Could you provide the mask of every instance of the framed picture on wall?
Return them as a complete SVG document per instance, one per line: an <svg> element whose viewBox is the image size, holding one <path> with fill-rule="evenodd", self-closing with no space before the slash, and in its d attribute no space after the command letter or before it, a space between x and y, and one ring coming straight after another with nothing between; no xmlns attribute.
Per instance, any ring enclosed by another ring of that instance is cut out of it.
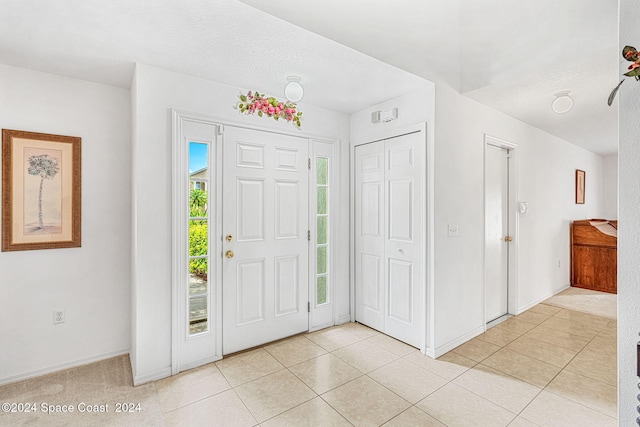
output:
<svg viewBox="0 0 640 427"><path fill-rule="evenodd" d="M2 129L2 251L12 251L77 247L81 247L81 138L75 137Z"/></svg>
<svg viewBox="0 0 640 427"><path fill-rule="evenodd" d="M575 204L585 204L585 188L586 176L585 171L581 170L576 170L575 179Z"/></svg>

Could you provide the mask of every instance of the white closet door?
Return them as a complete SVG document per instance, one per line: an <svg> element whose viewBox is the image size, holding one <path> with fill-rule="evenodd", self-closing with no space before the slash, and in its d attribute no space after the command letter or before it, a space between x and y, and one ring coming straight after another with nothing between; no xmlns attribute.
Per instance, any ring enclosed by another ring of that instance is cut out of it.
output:
<svg viewBox="0 0 640 427"><path fill-rule="evenodd" d="M424 272L423 233L424 221L421 206L424 200L424 133L417 132L356 147L355 154L355 190L356 194L355 213L356 239L355 243L356 271L356 320L393 337L418 347L420 343L421 323L421 303L424 286Z"/></svg>
<svg viewBox="0 0 640 427"><path fill-rule="evenodd" d="M385 333L417 347L420 345L420 315L421 287L425 285L422 273L425 255L422 253L424 220L421 216L421 210L418 203L424 200L424 190L421 170L424 166L422 149L424 141L422 133L414 133L385 140L386 162L385 178L386 190L386 224L385 259L387 279Z"/></svg>
<svg viewBox="0 0 640 427"><path fill-rule="evenodd" d="M385 223L384 140L356 147L355 170L356 199L355 203L356 249L356 320L377 330L384 331L384 291L385 239L384 235Z"/></svg>
<svg viewBox="0 0 640 427"><path fill-rule="evenodd" d="M309 330L308 304L308 139L238 128L226 127L224 132L223 235L223 353L228 354Z"/></svg>

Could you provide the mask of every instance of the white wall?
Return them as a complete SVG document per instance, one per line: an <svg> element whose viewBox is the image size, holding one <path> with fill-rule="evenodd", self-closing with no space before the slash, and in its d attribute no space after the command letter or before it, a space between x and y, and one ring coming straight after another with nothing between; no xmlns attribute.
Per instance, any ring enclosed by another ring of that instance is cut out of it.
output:
<svg viewBox="0 0 640 427"><path fill-rule="evenodd" d="M8 66L0 65L0 128L76 136L82 137L82 248L8 252L0 254L0 384L62 368L127 352L129 347L130 301L130 107L128 90ZM53 309L65 309L66 323L53 325Z"/></svg>
<svg viewBox="0 0 640 427"><path fill-rule="evenodd" d="M133 173L133 260L135 267L133 274L132 364L136 384L160 378L170 373L171 358L171 108L216 117L225 121L262 127L266 130L297 132L292 124L259 118L242 116L232 108L243 89L138 64L132 87L134 104ZM302 103L298 106L304 114L301 136L315 136L342 140L342 179L348 184L348 116ZM336 257L343 262L338 268L340 306L338 316L348 316L348 253L347 249ZM341 228L338 234L345 237L338 246L348 248L348 210L341 219ZM348 206L348 190L340 195L344 206ZM349 185L340 185L345 190Z"/></svg>
<svg viewBox="0 0 640 427"><path fill-rule="evenodd" d="M636 397L639 393L637 385L640 381L636 374L636 344L639 340L640 322L640 252L640 180L638 174L640 170L640 84L631 78L627 78L620 91L618 100L619 110L619 228L618 251L618 411L619 426L632 426L639 415L636 409L638 402ZM637 47L640 40L640 29L637 24L640 20L640 10L636 0L620 0L620 53L624 46L629 44ZM621 61L620 72L626 72L627 61Z"/></svg>
<svg viewBox="0 0 640 427"><path fill-rule="evenodd" d="M618 219L618 154L603 157L603 218L610 219Z"/></svg>
<svg viewBox="0 0 640 427"><path fill-rule="evenodd" d="M518 305L520 309L526 308L569 285L569 225L571 220L602 216L602 158L594 154L462 96L446 85L436 83L435 162L435 339L436 353L440 354L481 331L484 324L483 306L484 196L484 133L518 144L519 174L519 199L529 201L529 213L520 216L519 235L515 242L519 247L519 284ZM587 174L586 205L574 205L574 180L575 168L585 170ZM459 237L447 237L447 224L459 224Z"/></svg>

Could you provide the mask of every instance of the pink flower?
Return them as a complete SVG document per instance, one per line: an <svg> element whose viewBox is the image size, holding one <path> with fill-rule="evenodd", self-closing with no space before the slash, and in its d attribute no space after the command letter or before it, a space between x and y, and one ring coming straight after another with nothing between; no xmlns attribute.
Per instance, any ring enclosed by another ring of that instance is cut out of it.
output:
<svg viewBox="0 0 640 427"><path fill-rule="evenodd" d="M267 113L268 111L267 107L265 106L264 105L261 109L261 110L263 113Z"/></svg>
<svg viewBox="0 0 640 427"><path fill-rule="evenodd" d="M639 67L640 67L640 63L635 62L631 64L628 68L629 70L633 70Z"/></svg>
<svg viewBox="0 0 640 427"><path fill-rule="evenodd" d="M279 106L275 108L275 113L278 114L280 113L281 109Z"/></svg>
<svg viewBox="0 0 640 427"><path fill-rule="evenodd" d="M266 100L262 100L262 104L265 106L268 106L268 100L264 99Z"/></svg>
<svg viewBox="0 0 640 427"><path fill-rule="evenodd" d="M268 109L268 114L273 115L275 111L275 108L273 106L269 106Z"/></svg>

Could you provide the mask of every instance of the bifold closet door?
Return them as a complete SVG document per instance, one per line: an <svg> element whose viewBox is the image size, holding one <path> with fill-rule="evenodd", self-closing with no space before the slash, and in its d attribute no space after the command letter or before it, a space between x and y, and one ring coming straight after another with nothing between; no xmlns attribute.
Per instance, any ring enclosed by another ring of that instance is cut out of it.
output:
<svg viewBox="0 0 640 427"><path fill-rule="evenodd" d="M356 320L393 337L417 347L420 343L420 313L424 284L423 265L425 256L423 248L423 233L424 221L420 208L424 198L423 169L425 165L424 156L424 136L421 131L356 147L355 185L356 189L355 213L356 237L355 247L356 259Z"/></svg>

